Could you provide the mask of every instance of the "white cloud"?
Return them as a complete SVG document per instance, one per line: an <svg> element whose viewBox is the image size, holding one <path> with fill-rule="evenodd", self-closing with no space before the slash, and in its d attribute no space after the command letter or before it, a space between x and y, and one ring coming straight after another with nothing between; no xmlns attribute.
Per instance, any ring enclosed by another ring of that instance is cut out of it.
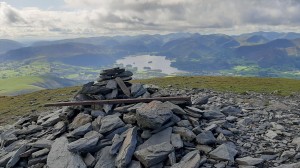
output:
<svg viewBox="0 0 300 168"><path fill-rule="evenodd" d="M181 31L187 31L203 33L238 33L250 31L267 30L281 31L298 30L300 25L300 1L294 0L192 0L65 0L66 6L64 11L60 10L42 10L38 8L26 8L18 9L11 6L4 2L0 2L0 37L45 36L64 36L62 37L122 34L157 33L163 33Z"/></svg>

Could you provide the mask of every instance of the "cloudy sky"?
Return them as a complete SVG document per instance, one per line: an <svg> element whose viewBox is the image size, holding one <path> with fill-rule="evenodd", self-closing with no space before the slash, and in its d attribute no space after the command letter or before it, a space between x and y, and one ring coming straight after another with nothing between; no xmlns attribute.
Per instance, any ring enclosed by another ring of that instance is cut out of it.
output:
<svg viewBox="0 0 300 168"><path fill-rule="evenodd" d="M256 31L300 31L300 0L0 0L0 38L22 39L23 38L55 38L78 37L109 35L120 35L124 34L128 35L141 34L163 34L173 32L197 32L201 34L216 33L237 34Z"/></svg>

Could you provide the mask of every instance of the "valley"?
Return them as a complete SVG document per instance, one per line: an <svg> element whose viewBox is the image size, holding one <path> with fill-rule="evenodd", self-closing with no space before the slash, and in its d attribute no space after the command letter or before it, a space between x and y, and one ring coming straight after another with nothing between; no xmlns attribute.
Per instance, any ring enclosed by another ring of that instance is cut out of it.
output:
<svg viewBox="0 0 300 168"><path fill-rule="evenodd" d="M286 78L300 79L300 35L296 33L256 32L255 33L243 34L236 36L231 36L223 34L216 34L204 35L196 33L177 33L162 35L110 36L80 38L51 41L37 41L29 45L25 46L18 42L10 41L6 45L2 45L2 54L0 54L0 95L13 95L43 89L51 88L51 84L47 85L45 78L56 78L56 80L69 81L74 85L79 85L94 80L102 69L119 66L124 67L134 73L134 79L140 79L157 77L180 76L236 76ZM14 84L8 87L4 84L13 80L18 80L19 85L14 88ZM43 85L37 86L35 84L38 77ZM61 85L56 85L52 88L69 86L61 82Z"/></svg>

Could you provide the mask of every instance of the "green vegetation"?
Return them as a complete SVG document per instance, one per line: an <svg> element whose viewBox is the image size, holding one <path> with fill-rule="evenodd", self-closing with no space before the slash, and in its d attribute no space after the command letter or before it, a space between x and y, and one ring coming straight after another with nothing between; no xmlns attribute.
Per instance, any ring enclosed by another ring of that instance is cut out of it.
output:
<svg viewBox="0 0 300 168"><path fill-rule="evenodd" d="M23 77L12 78L6 79L0 79L0 95L10 95L22 92L30 92L40 90L44 88L37 86L33 85L35 83L39 83L43 82L43 79L41 77L35 76L25 76Z"/></svg>
<svg viewBox="0 0 300 168"><path fill-rule="evenodd" d="M51 110L54 110L54 108L47 108L43 107L44 104L50 102L69 101L76 94L80 87L70 87L66 88L57 89L49 90L43 90L27 94L20 95L16 96L0 96L0 125L2 125L10 123L16 119L20 116L21 116L35 112L39 113Z"/></svg>
<svg viewBox="0 0 300 168"><path fill-rule="evenodd" d="M164 87L171 85L177 88L205 88L214 90L219 91L226 91L238 93L252 92L265 93L269 94L274 93L278 95L285 96L296 94L300 93L300 80L289 79L279 78L268 78L246 77L235 77L213 76L198 76L194 77L179 77L157 78L141 80L137 80L136 82L147 83L158 85Z"/></svg>
<svg viewBox="0 0 300 168"><path fill-rule="evenodd" d="M271 93L283 96L286 96L300 93L300 80L296 80L279 78L265 78L243 77L220 77L198 76L193 77L174 77L156 78L141 80L135 80L132 82L138 83L153 84L157 85L161 87L168 87L169 84L176 88L205 88L225 92L245 93L249 91L252 92L266 93L271 94ZM46 103L65 101L70 101L80 88L81 87L67 87L67 88L47 90L43 90L27 94L20 95L16 96L0 96L0 125L10 123L20 116L34 112L42 112L52 110L55 108L46 108L42 106Z"/></svg>

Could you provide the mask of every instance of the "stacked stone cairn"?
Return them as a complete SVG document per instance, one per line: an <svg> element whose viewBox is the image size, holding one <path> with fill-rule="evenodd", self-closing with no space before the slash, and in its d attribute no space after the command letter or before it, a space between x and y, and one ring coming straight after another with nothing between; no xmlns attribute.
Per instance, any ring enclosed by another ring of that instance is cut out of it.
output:
<svg viewBox="0 0 300 168"><path fill-rule="evenodd" d="M192 105L185 102L166 102L154 101L147 103L105 105L65 107L49 113L42 113L38 115L31 114L23 117L14 124L1 128L1 136L0 167L37 168L148 168L187 168L210 167L269 167L268 160L281 157L269 154L264 157L253 157L256 151L248 152L255 149L243 147L244 143L240 140L239 136L244 135L248 132L239 132L237 127L246 130L246 126L254 122L248 118L237 119L244 113L240 107L231 105L214 106L213 101L219 101L218 97L214 100L212 95L203 96L201 90L183 91L178 89L175 93L166 89L161 89L152 85L130 84L132 73L120 68L103 70L98 81L85 84L75 97L76 101L113 99L161 97L182 95L187 96L193 95ZM267 136L272 137L274 133L270 131ZM300 166L296 162L293 166ZM229 97L223 100L229 101ZM296 139L295 144L300 142ZM254 140L252 146L256 144ZM283 163L287 159L277 164Z"/></svg>

